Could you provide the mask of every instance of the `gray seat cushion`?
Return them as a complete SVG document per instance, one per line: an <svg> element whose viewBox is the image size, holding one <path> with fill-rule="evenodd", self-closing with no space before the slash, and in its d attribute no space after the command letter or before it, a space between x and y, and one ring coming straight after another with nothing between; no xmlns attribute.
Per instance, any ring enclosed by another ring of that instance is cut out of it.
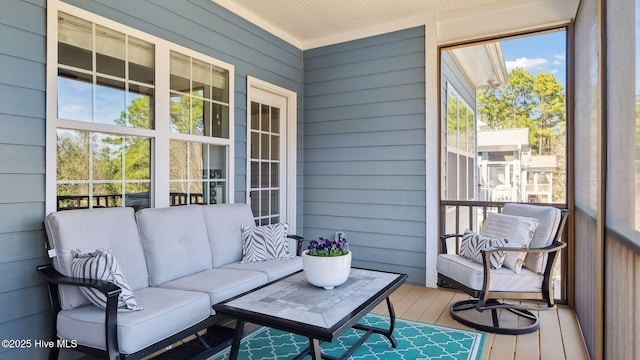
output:
<svg viewBox="0 0 640 360"><path fill-rule="evenodd" d="M57 254L53 259L53 264L56 270L67 276L72 276L71 266L73 260L72 249L78 249L84 252L91 252L101 248L109 250L119 263L129 285L134 291L149 286L145 259L139 236L133 208L103 208L96 209L70 210L52 213L45 218L44 224L51 247L55 249ZM60 290L60 297L63 309L69 309L89 303L77 287L61 285Z"/></svg>
<svg viewBox="0 0 640 360"><path fill-rule="evenodd" d="M438 273L448 277L474 290L481 290L483 283L483 265L458 255L454 254L440 254L437 259L437 269ZM528 269L524 268L517 274L510 269L503 267L499 269L491 270L490 284L489 291L496 291L535 292L540 292L542 287L543 275L538 274Z"/></svg>
<svg viewBox="0 0 640 360"><path fill-rule="evenodd" d="M134 292L135 297L140 305L145 309L141 311L118 313L117 328L119 351L125 354L131 354L175 333L183 330L207 318L210 314L210 304L208 294L189 291L181 291L169 289L148 287ZM77 340L78 344L105 349L104 310L92 305L88 305L69 310L63 310L58 314L57 323L58 336L63 339Z"/></svg>
<svg viewBox="0 0 640 360"><path fill-rule="evenodd" d="M302 258L297 256L291 259L287 259L249 263L245 263L237 262L225 265L218 269L228 269L245 270L262 272L266 274L268 278L268 281L272 281L293 273L302 269Z"/></svg>
<svg viewBox="0 0 640 360"><path fill-rule="evenodd" d="M204 271L165 283L160 287L165 288L194 291L205 293L209 295L210 301L210 306L227 299L265 284L269 281L266 274L259 272L228 269L212 269Z"/></svg>

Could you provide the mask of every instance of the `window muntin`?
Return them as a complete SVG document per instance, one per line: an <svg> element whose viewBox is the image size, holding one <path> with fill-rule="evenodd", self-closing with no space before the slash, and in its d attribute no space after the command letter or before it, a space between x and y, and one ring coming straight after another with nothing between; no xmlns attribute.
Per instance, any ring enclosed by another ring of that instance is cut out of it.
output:
<svg viewBox="0 0 640 360"><path fill-rule="evenodd" d="M250 161L250 171L251 177L249 185L249 194L253 213L258 225L265 225L279 222L281 218L281 211L285 210L280 208L281 192L280 180L281 168L281 134L280 129L281 109L277 107L251 100L251 117L249 133L250 139L250 147L249 151Z"/></svg>
<svg viewBox="0 0 640 360"><path fill-rule="evenodd" d="M50 8L57 37L52 37L48 45L51 56L49 72L54 80L50 85L48 116L52 125L48 130L48 147L55 141L58 150L48 163L53 165L48 177L49 188L47 206L52 212L54 200L59 208L83 208L113 206L133 206L137 208L192 203L225 203L234 189L228 180L234 164L228 160L233 157L233 86L228 80L234 76L232 66L63 3L56 2ZM189 59L189 87L185 93L172 92L169 72L160 73L155 69L171 69L171 56ZM188 143L189 165L184 177L169 178L173 142ZM187 113L189 132L171 132L172 117L183 116L184 111L172 111L172 102L175 98L188 104ZM187 194L199 194L200 200L173 201L166 195L174 189ZM77 151L74 165L68 152Z"/></svg>
<svg viewBox="0 0 640 360"><path fill-rule="evenodd" d="M446 153L445 162L447 178L442 195L444 199L453 200L469 200L475 198L475 166L476 162L475 157L475 120L474 110L462 100L459 94L448 84L447 98L446 137Z"/></svg>
<svg viewBox="0 0 640 360"><path fill-rule="evenodd" d="M131 206L137 208L149 207L151 178L150 170L151 152L151 139L144 137L74 130L58 129L57 134L57 210L91 207Z"/></svg>
<svg viewBox="0 0 640 360"><path fill-rule="evenodd" d="M58 118L120 126L139 127L149 129L153 128L154 72L154 45L142 40L60 11L58 18L58 87L57 92ZM142 113L146 114L146 118L139 118ZM146 109L141 106L141 102L146 103ZM139 98L146 98L146 101L140 101Z"/></svg>
<svg viewBox="0 0 640 360"><path fill-rule="evenodd" d="M222 146L185 141L171 140L170 145L170 205L206 204L226 203L226 179L227 175L226 164L226 147Z"/></svg>
<svg viewBox="0 0 640 360"><path fill-rule="evenodd" d="M184 134L192 134L211 137L229 138L229 106L228 71L212 64L172 51L170 57L170 79L171 121L170 128L172 132Z"/></svg>

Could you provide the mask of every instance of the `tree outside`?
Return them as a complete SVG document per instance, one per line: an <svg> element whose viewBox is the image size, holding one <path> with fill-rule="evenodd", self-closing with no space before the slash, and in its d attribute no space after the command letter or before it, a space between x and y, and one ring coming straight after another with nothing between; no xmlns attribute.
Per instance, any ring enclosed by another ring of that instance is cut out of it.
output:
<svg viewBox="0 0 640 360"><path fill-rule="evenodd" d="M479 119L487 125L491 130L517 128L529 128L529 143L532 155L556 155L557 165L553 172L553 202L565 202L566 164L566 94L564 86L558 82L553 74L546 72L540 72L535 76L529 73L522 68L515 68L509 74L508 82L494 91L485 93L480 90L477 95L477 110Z"/></svg>

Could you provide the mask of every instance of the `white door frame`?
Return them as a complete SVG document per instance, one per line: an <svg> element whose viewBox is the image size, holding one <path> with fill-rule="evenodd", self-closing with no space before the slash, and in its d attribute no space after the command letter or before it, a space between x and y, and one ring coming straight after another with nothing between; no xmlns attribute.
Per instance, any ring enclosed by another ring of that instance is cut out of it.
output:
<svg viewBox="0 0 640 360"><path fill-rule="evenodd" d="M286 99L286 107L284 108L285 118L282 125L284 129L282 135L285 139L286 173L286 187L280 191L286 198L286 209L283 213L288 224L291 233L296 233L296 219L297 213L296 204L297 184L296 180L297 174L297 94L290 90L269 83L251 76L247 76L247 95L246 114L247 134L246 145L247 143L246 160L246 203L249 203L249 199L250 179L248 175L250 172L250 152L251 110L252 92L256 89L261 90L282 97Z"/></svg>

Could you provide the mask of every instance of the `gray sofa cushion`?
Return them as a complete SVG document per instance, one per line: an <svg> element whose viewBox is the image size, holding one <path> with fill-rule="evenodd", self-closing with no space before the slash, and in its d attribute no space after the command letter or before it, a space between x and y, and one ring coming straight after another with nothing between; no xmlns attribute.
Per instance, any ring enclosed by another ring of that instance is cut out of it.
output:
<svg viewBox="0 0 640 360"><path fill-rule="evenodd" d="M207 231L203 219L202 209L200 205L163 208L149 208L140 210L136 213L142 246L144 250L149 276L149 282L151 286L157 286L176 279L212 268L211 250L207 236Z"/></svg>
<svg viewBox="0 0 640 360"><path fill-rule="evenodd" d="M195 291L209 294L210 300L210 306L219 302L253 289L268 282L266 274L259 272L225 269L211 269L166 283L161 286L165 288Z"/></svg>
<svg viewBox="0 0 640 360"><path fill-rule="evenodd" d="M266 274L269 282L293 273L302 269L302 258L298 256L294 257L294 258L275 261L271 261L252 263L247 263L237 262L225 265L218 269L230 269L261 272Z"/></svg>
<svg viewBox="0 0 640 360"><path fill-rule="evenodd" d="M109 250L116 257L125 276L132 290L148 287L148 275L143 251L139 238L133 208L104 208L96 209L70 210L52 213L45 218L44 224L51 247L55 249L57 254L53 259L54 268L64 275L72 276L71 266L73 257L71 251L75 249L88 252L101 248ZM61 285L60 290L61 305L63 309L69 309L89 303L77 287Z"/></svg>
<svg viewBox="0 0 640 360"><path fill-rule="evenodd" d="M202 207L213 259L213 267L215 268L238 261L242 260L242 245L241 224L251 225L255 223L253 217L250 206L246 204L219 204L217 205L206 205Z"/></svg>
<svg viewBox="0 0 640 360"><path fill-rule="evenodd" d="M126 354L131 354L175 333L183 330L207 318L210 314L210 306L209 297L204 293L149 287L133 292L139 304L144 307L144 311L118 313L118 322L117 329L119 352ZM88 305L71 310L65 310L58 313L57 324L58 334L61 339L75 340L80 344L98 348L105 349L104 310L92 305Z"/></svg>

